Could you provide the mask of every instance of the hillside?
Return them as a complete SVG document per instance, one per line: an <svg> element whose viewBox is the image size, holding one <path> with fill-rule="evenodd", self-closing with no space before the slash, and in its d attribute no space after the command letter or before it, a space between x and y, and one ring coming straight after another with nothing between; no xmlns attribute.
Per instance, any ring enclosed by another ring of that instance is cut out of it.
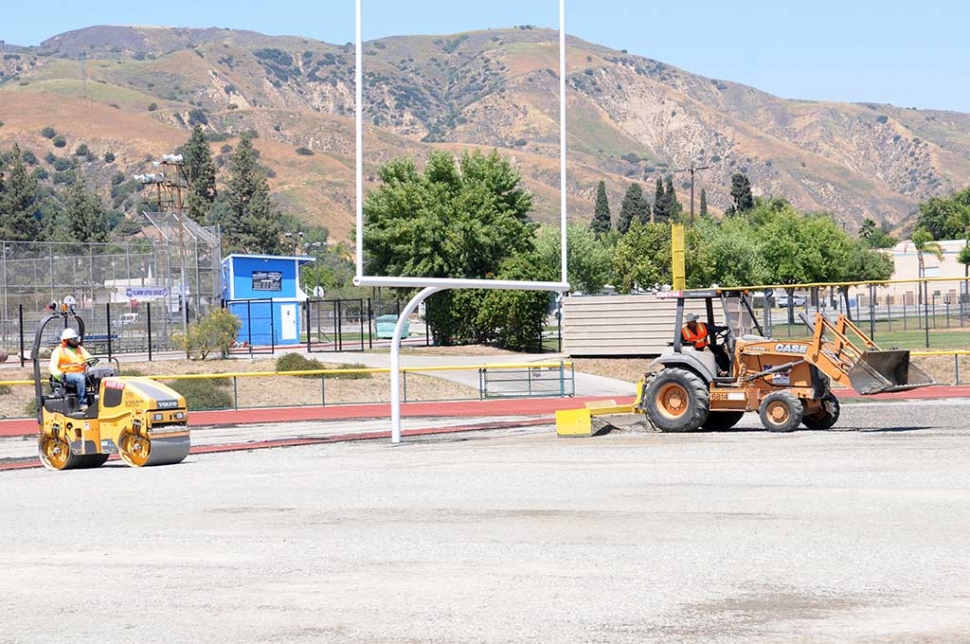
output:
<svg viewBox="0 0 970 644"><path fill-rule="evenodd" d="M78 171L108 185L113 175L145 171L148 162L185 141L192 123L203 123L213 140L213 153L223 158L241 131L257 130L264 163L276 172L270 185L287 208L306 222L328 226L336 239L348 239L353 217L353 48L296 37L271 37L249 31L136 27L92 27L56 36L33 48L4 45L0 65L0 150L17 143L35 152L42 167L47 153L68 157L83 142L93 152ZM629 182L640 181L652 196L654 179L694 163L712 166L697 176L714 210L728 206L731 174L747 172L757 194L786 196L802 210L829 210L853 229L866 217L901 225L920 201L970 184L970 115L869 104L841 104L784 100L740 84L698 76L658 62L571 38L569 42L570 216L576 221L589 221L596 182L606 180L615 214ZM369 42L365 48L366 171L371 180L378 164L401 154L423 156L430 146L458 150L469 146L496 147L513 157L537 197L538 219L551 220L558 214L558 45L555 31L518 28L473 32L446 37L409 36ZM688 207L689 175L679 172L676 183L681 201ZM67 141L59 150L40 131L50 125ZM108 150L117 157L110 166L101 160ZM300 146L314 151L312 156L296 154Z"/></svg>

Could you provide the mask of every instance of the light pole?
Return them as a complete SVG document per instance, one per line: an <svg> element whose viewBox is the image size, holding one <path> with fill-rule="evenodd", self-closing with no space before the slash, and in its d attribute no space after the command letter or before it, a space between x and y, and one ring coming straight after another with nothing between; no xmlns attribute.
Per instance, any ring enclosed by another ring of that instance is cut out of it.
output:
<svg viewBox="0 0 970 644"><path fill-rule="evenodd" d="M317 242L308 243L308 246L314 248L315 282L313 293L314 297L322 298L324 293L321 283L320 275L321 259L319 255L319 249L323 247L325 248L325 242L315 241Z"/></svg>

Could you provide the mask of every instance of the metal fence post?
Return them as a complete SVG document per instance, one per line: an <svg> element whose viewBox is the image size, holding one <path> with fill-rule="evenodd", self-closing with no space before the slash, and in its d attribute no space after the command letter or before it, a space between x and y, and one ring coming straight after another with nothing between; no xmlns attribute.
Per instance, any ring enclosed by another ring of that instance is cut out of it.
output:
<svg viewBox="0 0 970 644"><path fill-rule="evenodd" d="M25 349L24 326L23 304L18 304L19 335L19 348L21 368L25 365ZM36 357L32 356L32 360Z"/></svg>
<svg viewBox="0 0 970 644"><path fill-rule="evenodd" d="M151 304L150 302L146 304L147 324L147 339L148 361L151 362L153 357L152 340L153 340L152 325L152 315ZM109 337L110 335L110 329L109 331Z"/></svg>
<svg viewBox="0 0 970 644"><path fill-rule="evenodd" d="M367 326L368 348L373 350L373 334L372 330L375 324L371 298L367 298L367 320L368 328Z"/></svg>
<svg viewBox="0 0 970 644"><path fill-rule="evenodd" d="M113 347L112 330L111 320L110 301L105 306L107 341L107 351L109 360L111 359Z"/></svg>
<svg viewBox="0 0 970 644"><path fill-rule="evenodd" d="M959 354L954 352L955 370L955 385L960 385L959 362Z"/></svg>
<svg viewBox="0 0 970 644"><path fill-rule="evenodd" d="M869 291L869 310L870 332L870 338L874 340L875 338L875 285L871 284L868 285Z"/></svg>

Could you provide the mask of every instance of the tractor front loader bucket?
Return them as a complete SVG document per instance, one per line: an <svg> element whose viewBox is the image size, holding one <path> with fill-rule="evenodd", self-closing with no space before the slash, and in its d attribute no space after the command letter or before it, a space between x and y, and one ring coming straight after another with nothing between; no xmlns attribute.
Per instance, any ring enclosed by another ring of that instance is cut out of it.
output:
<svg viewBox="0 0 970 644"><path fill-rule="evenodd" d="M864 352L861 357L851 368L848 373L852 387L862 395L869 395L887 392L905 391L936 383L930 376L914 365L910 363L910 352L906 350L870 350Z"/></svg>

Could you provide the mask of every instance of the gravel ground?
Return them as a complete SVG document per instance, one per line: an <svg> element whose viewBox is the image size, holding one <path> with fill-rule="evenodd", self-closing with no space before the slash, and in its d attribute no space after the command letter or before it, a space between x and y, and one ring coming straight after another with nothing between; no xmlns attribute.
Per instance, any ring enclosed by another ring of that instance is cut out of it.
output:
<svg viewBox="0 0 970 644"><path fill-rule="evenodd" d="M454 643L557 642L863 642L867 644L970 641L970 435L965 430L966 401L846 404L837 430L776 435L762 432L751 414L739 432L685 435L619 432L590 439L557 439L551 431L507 431L404 443L359 443L190 457L183 465L137 471L117 466L82 472L13 471L0 473L0 643L201 642Z"/></svg>

